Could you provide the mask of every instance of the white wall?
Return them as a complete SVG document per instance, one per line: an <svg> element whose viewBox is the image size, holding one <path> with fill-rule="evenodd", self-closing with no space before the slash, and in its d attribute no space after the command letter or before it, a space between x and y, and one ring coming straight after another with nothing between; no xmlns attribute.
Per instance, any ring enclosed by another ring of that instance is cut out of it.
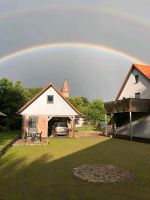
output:
<svg viewBox="0 0 150 200"><path fill-rule="evenodd" d="M25 114L32 115L60 115L64 116L67 115L71 116L78 115L68 104L51 86L47 91L46 91L31 104L22 112L21 111L21 115L27 115ZM47 103L47 95L54 95L54 101L51 105L51 103Z"/></svg>
<svg viewBox="0 0 150 200"><path fill-rule="evenodd" d="M143 116L140 116L142 117L132 122L132 125L133 137L137 137L142 138L150 139L150 114L143 114ZM117 127L117 134L122 135L130 136L130 125L128 122L127 124L120 126L122 127ZM137 113L133 113L134 117L136 114Z"/></svg>
<svg viewBox="0 0 150 200"><path fill-rule="evenodd" d="M150 81L140 72L135 68L134 67L133 71L130 76L121 94L118 99L120 100L121 99L124 97L127 98L135 98L135 93L136 93L140 92L141 94L141 98L144 99L150 99ZM139 75L139 82L135 84L135 76L133 75Z"/></svg>

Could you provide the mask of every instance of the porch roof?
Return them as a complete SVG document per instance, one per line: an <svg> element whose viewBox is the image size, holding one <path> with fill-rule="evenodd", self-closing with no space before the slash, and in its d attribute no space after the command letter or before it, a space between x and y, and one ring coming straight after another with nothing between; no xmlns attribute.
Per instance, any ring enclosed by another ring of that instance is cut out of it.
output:
<svg viewBox="0 0 150 200"><path fill-rule="evenodd" d="M108 102L106 102L105 105L106 114L112 114L126 112L145 112L150 113L150 99L140 99L132 98L128 98L126 99L119 100Z"/></svg>

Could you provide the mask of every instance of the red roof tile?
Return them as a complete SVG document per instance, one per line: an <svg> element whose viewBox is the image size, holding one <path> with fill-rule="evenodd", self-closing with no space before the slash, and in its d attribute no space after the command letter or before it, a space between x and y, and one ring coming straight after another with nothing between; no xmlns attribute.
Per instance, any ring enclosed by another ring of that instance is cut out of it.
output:
<svg viewBox="0 0 150 200"><path fill-rule="evenodd" d="M142 73L149 79L150 79L150 66L137 64L132 65L136 68Z"/></svg>

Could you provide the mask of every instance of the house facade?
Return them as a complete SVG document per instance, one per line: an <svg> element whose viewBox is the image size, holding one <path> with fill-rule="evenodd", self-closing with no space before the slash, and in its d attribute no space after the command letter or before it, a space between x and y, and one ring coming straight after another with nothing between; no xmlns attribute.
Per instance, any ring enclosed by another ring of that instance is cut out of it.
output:
<svg viewBox="0 0 150 200"><path fill-rule="evenodd" d="M137 98L146 99L150 99L150 67L148 66L140 65L137 64L133 65L129 71L125 80L117 96L116 100L120 100L124 98Z"/></svg>
<svg viewBox="0 0 150 200"><path fill-rule="evenodd" d="M48 137L49 131L49 125L51 120L55 118L60 118L58 119L62 120L66 119L70 121L72 126L72 130L70 134L74 135L73 134L75 116L81 115L80 114L72 104L68 101L66 97L66 93L67 91L65 89L65 95L60 91L52 84L50 83L40 92L36 95L20 109L17 113L17 114L22 115L22 127L23 133L28 132L34 131L38 132L42 132L42 137Z"/></svg>
<svg viewBox="0 0 150 200"><path fill-rule="evenodd" d="M130 69L119 91L115 101L105 103L106 112L107 114L112 116L111 126L110 130L108 129L112 134L117 136L118 135L128 136L132 139L133 137L144 138L150 139L150 66L135 64L134 63Z"/></svg>

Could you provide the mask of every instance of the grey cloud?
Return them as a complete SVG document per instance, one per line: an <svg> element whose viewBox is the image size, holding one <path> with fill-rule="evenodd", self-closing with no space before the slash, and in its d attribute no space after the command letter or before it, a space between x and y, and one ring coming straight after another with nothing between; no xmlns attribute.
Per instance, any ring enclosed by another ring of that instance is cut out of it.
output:
<svg viewBox="0 0 150 200"><path fill-rule="evenodd" d="M150 15L148 11L150 2L145 0L141 2L140 0L125 1L115 0L92 0L78 0L74 1L70 0L28 0L24 1L16 0L1 0L0 5L0 9L5 17L0 18L0 55L1 57L15 51L43 44L58 42L72 42L93 43L120 50L136 57L150 64L150 59L149 55L150 49L150 26L148 22ZM108 53L85 50L75 49L73 48L69 51L64 48L60 50L59 48L53 49L42 52L27 54L23 56L17 57L0 64L0 77L8 77L14 80L21 79L26 86L42 86L52 80L58 87L64 78L68 78L71 88L71 95L83 95L92 98L100 97L106 100L113 99L121 83L120 82L127 72L132 62L118 56ZM122 12L135 16L131 21L120 14ZM109 10L113 10L113 12L102 12L96 8L104 8ZM48 7L53 6L53 9L43 9L40 7ZM25 9L25 13L20 11ZM114 12L119 14L113 15ZM144 25L144 20L147 25ZM57 6L59 4L64 6ZM94 6L96 9L92 9Z"/></svg>

